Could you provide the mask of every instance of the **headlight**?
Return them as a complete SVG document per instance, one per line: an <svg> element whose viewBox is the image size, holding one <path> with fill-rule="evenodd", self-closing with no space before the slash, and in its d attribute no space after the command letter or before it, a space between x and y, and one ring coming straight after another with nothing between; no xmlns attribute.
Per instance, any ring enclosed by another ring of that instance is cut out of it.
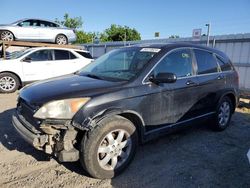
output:
<svg viewBox="0 0 250 188"><path fill-rule="evenodd" d="M91 99L89 98L75 98L73 99L69 99L53 101L46 104L39 109L34 115L35 118L44 119L50 118L53 119L72 119L72 118L79 109Z"/></svg>

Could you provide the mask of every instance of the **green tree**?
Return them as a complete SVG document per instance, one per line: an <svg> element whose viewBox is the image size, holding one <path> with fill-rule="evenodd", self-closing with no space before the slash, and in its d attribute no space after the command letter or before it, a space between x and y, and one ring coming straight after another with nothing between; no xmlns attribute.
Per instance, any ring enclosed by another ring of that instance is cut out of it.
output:
<svg viewBox="0 0 250 188"><path fill-rule="evenodd" d="M133 28L134 29L127 27L129 26L122 26L114 24L112 24L109 29L108 27L101 35L101 41L105 42L108 41L128 41L141 40L141 38L140 34L137 30Z"/></svg>
<svg viewBox="0 0 250 188"><path fill-rule="evenodd" d="M77 31L76 33L77 37L77 41L75 43L81 44L84 43L90 43L94 42L95 39L98 38L99 34L100 35L99 33L91 32Z"/></svg>
<svg viewBox="0 0 250 188"><path fill-rule="evenodd" d="M69 28L78 29L82 27L83 23L83 22L81 17L77 17L71 18L70 19L69 14L65 13L64 17L62 18L64 18L61 22L60 20L56 18L55 22L56 22Z"/></svg>

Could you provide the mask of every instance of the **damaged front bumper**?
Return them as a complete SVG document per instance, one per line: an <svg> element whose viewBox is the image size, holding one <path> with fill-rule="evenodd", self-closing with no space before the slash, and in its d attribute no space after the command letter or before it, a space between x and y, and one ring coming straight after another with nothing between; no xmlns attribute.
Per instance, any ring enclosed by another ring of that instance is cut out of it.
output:
<svg viewBox="0 0 250 188"><path fill-rule="evenodd" d="M78 131L74 127L70 126L66 127L67 126L60 126L48 124L49 125L43 124L40 127L41 131L36 129L29 124L21 114L17 111L12 117L12 123L15 128L20 135L30 144L37 149L45 152L46 153L51 154L57 157L60 162L68 162L77 161L79 158L79 151L73 146L76 142L76 138Z"/></svg>

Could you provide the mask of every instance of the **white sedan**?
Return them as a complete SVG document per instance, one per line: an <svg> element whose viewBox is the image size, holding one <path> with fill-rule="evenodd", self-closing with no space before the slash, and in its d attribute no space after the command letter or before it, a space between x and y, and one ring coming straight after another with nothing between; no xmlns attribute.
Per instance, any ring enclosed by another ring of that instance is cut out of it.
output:
<svg viewBox="0 0 250 188"><path fill-rule="evenodd" d="M93 60L92 57L88 51L77 49L54 48L48 47L40 47L38 48L31 48L19 53L14 57L10 59L6 60L0 60L0 92L5 93L10 93L15 91L22 86L28 83L36 81L68 74L75 72L88 64Z"/></svg>
<svg viewBox="0 0 250 188"><path fill-rule="evenodd" d="M0 25L0 40L9 41L17 40L24 41L48 42L50 42L60 44L65 44L76 41L76 37L75 30L63 26L57 23L50 21L38 19L24 19L15 22L11 24L4 25Z"/></svg>

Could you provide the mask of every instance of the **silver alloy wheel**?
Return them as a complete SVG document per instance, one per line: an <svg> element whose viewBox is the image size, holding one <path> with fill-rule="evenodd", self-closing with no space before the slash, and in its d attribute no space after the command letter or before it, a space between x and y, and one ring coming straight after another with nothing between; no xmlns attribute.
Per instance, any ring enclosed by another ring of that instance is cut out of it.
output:
<svg viewBox="0 0 250 188"><path fill-rule="evenodd" d="M59 35L56 40L56 43L60 45L62 45L67 44L67 40L65 36L61 35Z"/></svg>
<svg viewBox="0 0 250 188"><path fill-rule="evenodd" d="M221 105L219 109L218 120L219 120L219 124L222 126L224 126L228 123L230 115L230 104L226 101L224 101Z"/></svg>
<svg viewBox="0 0 250 188"><path fill-rule="evenodd" d="M98 162L101 168L105 170L113 170L118 168L123 164L125 163L129 156L131 152L132 146L132 141L128 132L122 129L118 129L108 133L101 142L98 148L97 155Z"/></svg>
<svg viewBox="0 0 250 188"><path fill-rule="evenodd" d="M13 41L14 39L14 37L12 33L8 31L3 31L1 34L1 40L6 41Z"/></svg>
<svg viewBox="0 0 250 188"><path fill-rule="evenodd" d="M6 77L2 77L0 80L0 89L2 89L4 91L9 91L13 90L16 86L16 82L15 79L9 76L4 76Z"/></svg>

